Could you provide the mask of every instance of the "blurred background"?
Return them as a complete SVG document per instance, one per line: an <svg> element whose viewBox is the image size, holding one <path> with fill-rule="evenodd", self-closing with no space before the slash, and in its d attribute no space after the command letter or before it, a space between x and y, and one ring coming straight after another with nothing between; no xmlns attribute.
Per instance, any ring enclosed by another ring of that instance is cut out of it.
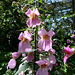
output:
<svg viewBox="0 0 75 75"><path fill-rule="evenodd" d="M74 55L69 59L67 64L68 64L67 68L64 69L63 64L63 60L62 60L64 55L63 52L64 46L70 45L71 47L75 46L75 38L71 38L72 34L74 34L75 30L75 0L0 0L0 75L13 75L12 70L7 71L6 67L8 62L11 57L11 53L14 52L18 51L18 45L19 41L18 39L19 33L25 30L26 30L27 27L26 22L28 18L25 14L25 13L29 8L33 8L32 9L37 7L40 13L40 18L42 22L45 22L44 27L45 25L46 30L49 31L51 29L53 29L55 33L55 36L53 38L53 43L54 43L53 47L56 51L56 58L58 63L58 67L56 67L52 73L52 75L64 75L62 74L69 75L75 75L75 55ZM66 41L70 40L69 43ZM11 71L10 72L10 73L7 72Z"/></svg>

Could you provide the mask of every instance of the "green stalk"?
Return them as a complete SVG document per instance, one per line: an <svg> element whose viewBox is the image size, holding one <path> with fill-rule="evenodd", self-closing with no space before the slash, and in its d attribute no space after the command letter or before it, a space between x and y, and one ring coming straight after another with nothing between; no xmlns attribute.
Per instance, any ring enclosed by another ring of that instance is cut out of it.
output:
<svg viewBox="0 0 75 75"><path fill-rule="evenodd" d="M35 49L37 49L37 41L38 31L38 27L36 25L34 37L35 45ZM33 66L34 74L35 75L36 75L36 71L35 73L36 68L35 64L36 58L36 52L38 51L34 51L34 63L33 64L34 68Z"/></svg>

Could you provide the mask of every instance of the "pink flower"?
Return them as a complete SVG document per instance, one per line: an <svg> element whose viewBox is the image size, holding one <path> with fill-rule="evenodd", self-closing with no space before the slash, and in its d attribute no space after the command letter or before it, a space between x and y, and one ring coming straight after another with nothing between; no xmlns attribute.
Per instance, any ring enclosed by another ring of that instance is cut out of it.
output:
<svg viewBox="0 0 75 75"><path fill-rule="evenodd" d="M63 59L64 63L66 63L68 58L69 58L69 55L73 52L71 48L68 46L63 48L65 49L64 50L66 54Z"/></svg>
<svg viewBox="0 0 75 75"><path fill-rule="evenodd" d="M25 75L23 72L22 70L22 72L17 75Z"/></svg>
<svg viewBox="0 0 75 75"><path fill-rule="evenodd" d="M30 52L29 54L28 52L27 61L30 62L34 59L34 54L33 56L34 52Z"/></svg>
<svg viewBox="0 0 75 75"><path fill-rule="evenodd" d="M27 24L29 28L31 25L31 27L35 27L37 26L35 25L40 26L41 23L39 18L38 17L40 14L37 8L32 11L30 8L26 13L26 15L30 18L27 20Z"/></svg>
<svg viewBox="0 0 75 75"><path fill-rule="evenodd" d="M75 38L75 34L74 35L73 33L72 38Z"/></svg>
<svg viewBox="0 0 75 75"><path fill-rule="evenodd" d="M67 55L70 55L72 53L72 49L68 46L63 48L65 49L64 50Z"/></svg>
<svg viewBox="0 0 75 75"><path fill-rule="evenodd" d="M70 40L68 38L67 43L70 43Z"/></svg>
<svg viewBox="0 0 75 75"><path fill-rule="evenodd" d="M37 72L36 75L48 75L48 68L47 67L51 64L46 60L38 60L40 61L36 61L36 62L40 67Z"/></svg>
<svg viewBox="0 0 75 75"><path fill-rule="evenodd" d="M19 51L17 52L25 53L23 52L28 52L32 50L32 48L30 44L31 39L32 41L31 34L29 32L25 31L24 32L24 33L21 32L18 38L20 40L21 40L19 44Z"/></svg>
<svg viewBox="0 0 75 75"><path fill-rule="evenodd" d="M38 43L38 46L39 48L44 50L47 51L50 49L52 49L52 43L51 39L52 37L55 33L51 30L48 32L44 29L40 30L42 31L38 31L38 34L41 38Z"/></svg>
<svg viewBox="0 0 75 75"><path fill-rule="evenodd" d="M51 71L53 67L53 63L54 65L56 63L56 59L54 55L50 55L47 59L48 59L50 63L49 68L50 72Z"/></svg>
<svg viewBox="0 0 75 75"><path fill-rule="evenodd" d="M8 64L7 66L7 70L8 68L13 69L14 69L16 65L16 60L15 59L11 59Z"/></svg>
<svg viewBox="0 0 75 75"><path fill-rule="evenodd" d="M19 52L16 52L12 53L12 55L13 59L17 59L19 57L20 53Z"/></svg>
<svg viewBox="0 0 75 75"><path fill-rule="evenodd" d="M63 59L64 63L66 63L68 58L70 57L66 54Z"/></svg>

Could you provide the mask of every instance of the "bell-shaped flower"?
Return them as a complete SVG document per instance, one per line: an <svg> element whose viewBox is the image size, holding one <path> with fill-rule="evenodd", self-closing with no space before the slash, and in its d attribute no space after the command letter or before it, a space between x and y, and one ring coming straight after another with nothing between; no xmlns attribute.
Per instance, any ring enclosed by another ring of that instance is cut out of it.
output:
<svg viewBox="0 0 75 75"><path fill-rule="evenodd" d="M34 57L33 53L34 55L34 52L30 52L29 54L28 52L27 61L29 62L33 61Z"/></svg>
<svg viewBox="0 0 75 75"><path fill-rule="evenodd" d="M22 72L17 75L25 75L23 71Z"/></svg>
<svg viewBox="0 0 75 75"><path fill-rule="evenodd" d="M73 51L72 50L69 46L65 47L64 46L64 50L66 54L65 55L63 59L64 63L66 63L68 58L69 58L69 55L71 55Z"/></svg>
<svg viewBox="0 0 75 75"><path fill-rule="evenodd" d="M8 68L13 69L15 68L16 64L16 60L15 59L11 59L8 63L7 68L8 70Z"/></svg>
<svg viewBox="0 0 75 75"><path fill-rule="evenodd" d="M35 27L37 26L35 25L40 26L41 23L39 18L38 17L40 14L37 8L32 11L31 9L28 9L27 13L26 11L26 15L30 18L27 20L27 23L28 27L32 26L30 27Z"/></svg>
<svg viewBox="0 0 75 75"><path fill-rule="evenodd" d="M55 34L51 29L48 33L45 29L40 30L42 31L38 31L38 34L41 38L38 43L38 47L41 49L45 50L46 51L50 51L48 50L52 49L52 40L51 39L54 34Z"/></svg>
<svg viewBox="0 0 75 75"><path fill-rule="evenodd" d="M25 31L24 32L24 33L21 32L18 38L20 40L21 40L19 44L19 48L18 52L22 53L31 51L32 49L32 45L31 47L30 41L32 40L31 35L29 32Z"/></svg>
<svg viewBox="0 0 75 75"><path fill-rule="evenodd" d="M14 52L13 51L12 56L13 59L17 59L20 55L20 53L18 52Z"/></svg>
<svg viewBox="0 0 75 75"><path fill-rule="evenodd" d="M53 66L56 62L56 59L54 55L49 55L49 57L47 58L50 63L50 65L48 67L50 71L52 70Z"/></svg>
<svg viewBox="0 0 75 75"><path fill-rule="evenodd" d="M36 75L48 75L48 68L47 67L51 64L46 60L38 60L40 61L36 61L36 62L40 67L36 73Z"/></svg>

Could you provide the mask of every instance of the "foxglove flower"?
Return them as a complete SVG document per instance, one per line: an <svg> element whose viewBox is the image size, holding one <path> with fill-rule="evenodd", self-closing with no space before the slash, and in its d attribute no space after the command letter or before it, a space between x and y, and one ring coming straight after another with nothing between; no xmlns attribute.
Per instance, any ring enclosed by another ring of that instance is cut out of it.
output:
<svg viewBox="0 0 75 75"><path fill-rule="evenodd" d="M69 47L64 47L64 50L66 54L63 59L64 63L66 63L68 58L69 58L69 55L73 52L71 48L68 46Z"/></svg>
<svg viewBox="0 0 75 75"><path fill-rule="evenodd" d="M18 52L22 53L31 51L32 49L30 42L32 40L31 35L29 32L25 31L24 32L24 33L21 32L18 39L21 40L19 44L19 51Z"/></svg>
<svg viewBox="0 0 75 75"><path fill-rule="evenodd" d="M33 56L34 52L30 52L29 54L28 52L27 61L30 62L34 59L34 54Z"/></svg>
<svg viewBox="0 0 75 75"><path fill-rule="evenodd" d="M37 8L32 11L30 8L26 13L26 15L30 18L27 20L27 24L29 28L31 25L31 27L35 27L37 26L35 25L40 26L41 23L39 18L38 17L40 14Z"/></svg>
<svg viewBox="0 0 75 75"><path fill-rule="evenodd" d="M17 59L20 55L20 53L19 52L16 52L12 53L12 55L13 59Z"/></svg>
<svg viewBox="0 0 75 75"><path fill-rule="evenodd" d="M54 34L55 34L51 29L48 33L45 29L40 30L42 31L38 31L38 34L41 38L38 43L38 47L41 49L45 50L46 51L50 51L48 50L52 49L52 40L51 39Z"/></svg>
<svg viewBox="0 0 75 75"><path fill-rule="evenodd" d="M16 65L16 60L15 59L11 59L8 64L7 66L7 70L8 68L13 69L14 69Z"/></svg>
<svg viewBox="0 0 75 75"><path fill-rule="evenodd" d="M36 75L48 75L48 68L47 67L51 64L46 60L38 60L40 61L36 61L36 62L40 67L37 72Z"/></svg>
<svg viewBox="0 0 75 75"><path fill-rule="evenodd" d="M22 70L22 72L17 75L25 75L23 72Z"/></svg>

